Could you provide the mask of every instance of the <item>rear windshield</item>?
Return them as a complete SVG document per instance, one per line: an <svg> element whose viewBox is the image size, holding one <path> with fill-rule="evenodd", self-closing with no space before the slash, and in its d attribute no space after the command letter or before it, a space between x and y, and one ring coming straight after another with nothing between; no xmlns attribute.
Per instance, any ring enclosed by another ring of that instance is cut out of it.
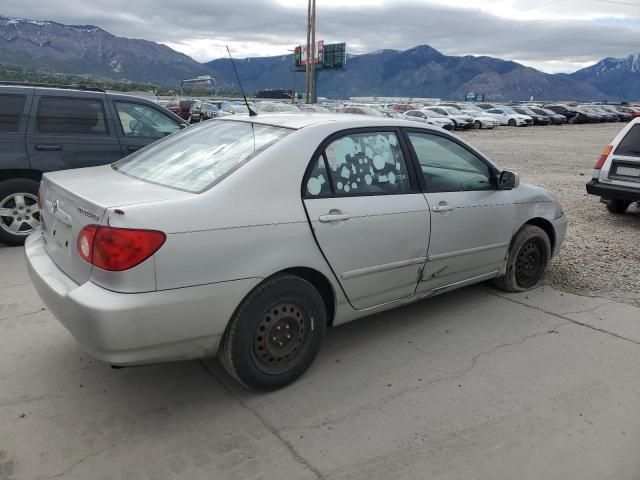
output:
<svg viewBox="0 0 640 480"><path fill-rule="evenodd" d="M633 126L624 138L620 143L615 151L616 155L636 157L640 157L640 124L638 124Z"/></svg>
<svg viewBox="0 0 640 480"><path fill-rule="evenodd" d="M169 137L114 164L113 169L142 180L194 193L199 193L205 190L250 159L256 153L269 147L292 131L288 129L245 122L215 120L196 127L191 127L180 133Z"/></svg>

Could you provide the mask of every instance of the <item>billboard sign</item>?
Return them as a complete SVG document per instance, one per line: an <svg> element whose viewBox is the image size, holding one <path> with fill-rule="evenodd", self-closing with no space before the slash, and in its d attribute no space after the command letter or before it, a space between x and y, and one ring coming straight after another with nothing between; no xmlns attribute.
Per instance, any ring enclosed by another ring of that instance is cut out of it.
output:
<svg viewBox="0 0 640 480"><path fill-rule="evenodd" d="M305 70L307 61L307 49L306 45L304 46L299 46L295 48L294 53L295 65L297 70ZM318 41L316 46L314 58L314 63L317 65L321 65L323 61L324 41Z"/></svg>
<svg viewBox="0 0 640 480"><path fill-rule="evenodd" d="M314 59L317 69L339 69L344 68L346 61L346 43L334 44L329 44L325 45L323 40L317 43ZM296 71L302 71L306 70L307 52L306 46L297 46L294 51L294 62Z"/></svg>
<svg viewBox="0 0 640 480"><path fill-rule="evenodd" d="M471 102L484 102L485 100L485 94L468 93L465 98L466 101Z"/></svg>

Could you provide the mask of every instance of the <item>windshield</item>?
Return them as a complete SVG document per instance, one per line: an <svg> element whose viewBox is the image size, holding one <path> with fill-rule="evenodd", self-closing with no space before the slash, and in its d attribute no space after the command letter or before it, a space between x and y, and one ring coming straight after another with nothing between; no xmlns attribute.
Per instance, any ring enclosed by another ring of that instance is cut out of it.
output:
<svg viewBox="0 0 640 480"><path fill-rule="evenodd" d="M509 114L517 114L517 112L510 108L505 106L501 106L500 109Z"/></svg>
<svg viewBox="0 0 640 480"><path fill-rule="evenodd" d="M114 169L130 176L153 183L194 193L200 193L242 164L260 150L273 144L291 132L289 129L237 121L210 121L198 127L192 127L182 132L113 164Z"/></svg>
<svg viewBox="0 0 640 480"><path fill-rule="evenodd" d="M462 113L461 111L453 107L440 107L442 108L446 111L453 115L461 115Z"/></svg>
<svg viewBox="0 0 640 480"><path fill-rule="evenodd" d="M430 110L423 110L427 117L432 118L447 118L446 116L434 111Z"/></svg>

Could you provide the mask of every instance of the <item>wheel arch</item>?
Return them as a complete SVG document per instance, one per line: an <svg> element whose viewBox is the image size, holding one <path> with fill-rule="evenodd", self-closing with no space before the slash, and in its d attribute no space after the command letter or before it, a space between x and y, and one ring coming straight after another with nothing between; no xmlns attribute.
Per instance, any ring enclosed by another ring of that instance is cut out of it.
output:
<svg viewBox="0 0 640 480"><path fill-rule="evenodd" d="M0 172L0 181L10 180L15 179L28 179L40 182L43 172L37 170L31 169L2 169Z"/></svg>
<svg viewBox="0 0 640 480"><path fill-rule="evenodd" d="M312 268L306 267L291 267L276 273L275 275L283 273L288 273L297 276L306 280L316 288L322 297L324 302L327 313L327 326L333 326L336 310L336 295L333 287L329 279L322 273Z"/></svg>
<svg viewBox="0 0 640 480"><path fill-rule="evenodd" d="M527 221L523 226L530 225L536 226L542 229L547 235L549 239L551 246L551 252L552 256L555 252L556 246L556 235L555 230L552 223L548 220L544 218L540 217L536 217Z"/></svg>

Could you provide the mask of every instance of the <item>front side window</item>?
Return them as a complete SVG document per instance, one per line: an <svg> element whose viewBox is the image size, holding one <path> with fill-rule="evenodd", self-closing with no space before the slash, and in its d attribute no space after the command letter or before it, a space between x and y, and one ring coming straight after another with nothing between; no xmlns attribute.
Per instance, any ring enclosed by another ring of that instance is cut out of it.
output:
<svg viewBox="0 0 640 480"><path fill-rule="evenodd" d="M352 195L398 194L411 192L410 181L404 156L398 139L395 133L389 132L374 132L353 134L342 137L334 141L326 148L325 153L331 179L331 187L337 196Z"/></svg>
<svg viewBox="0 0 640 480"><path fill-rule="evenodd" d="M478 157L458 144L446 138L436 135L421 133L409 132L408 136L418 158L426 186L427 192L433 193L438 192L449 192L487 190L493 189L492 178L490 167Z"/></svg>
<svg viewBox="0 0 640 480"><path fill-rule="evenodd" d="M14 132L18 132L21 116L23 111L26 98L24 95L0 95L0 133Z"/></svg>
<svg viewBox="0 0 640 480"><path fill-rule="evenodd" d="M122 130L125 136L132 137L143 137L160 138L180 130L180 124L157 110L146 105L134 103L118 101L114 102Z"/></svg>
<svg viewBox="0 0 640 480"><path fill-rule="evenodd" d="M37 129L39 133L79 135L104 135L108 133L105 116L103 101L99 99L87 99L64 97L42 97L39 102L37 117Z"/></svg>
<svg viewBox="0 0 640 480"><path fill-rule="evenodd" d="M115 170L142 180L194 193L202 192L243 164L259 151L268 147L290 133L290 129L233 121L203 122L202 127L192 127L175 136L167 138L112 165Z"/></svg>

